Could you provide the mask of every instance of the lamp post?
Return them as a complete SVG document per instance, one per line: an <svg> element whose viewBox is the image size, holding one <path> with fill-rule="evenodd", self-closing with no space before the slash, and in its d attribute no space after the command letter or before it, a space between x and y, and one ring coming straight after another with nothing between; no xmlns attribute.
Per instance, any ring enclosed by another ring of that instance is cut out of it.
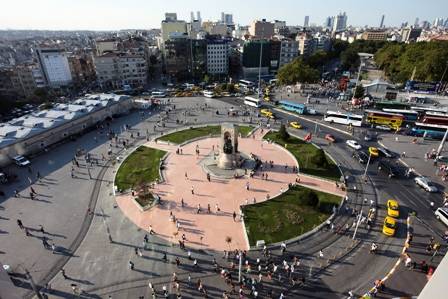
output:
<svg viewBox="0 0 448 299"><path fill-rule="evenodd" d="M363 175L363 179L366 179L366 177L368 169L371 159L371 155L369 152L369 155L366 167Z"/></svg>

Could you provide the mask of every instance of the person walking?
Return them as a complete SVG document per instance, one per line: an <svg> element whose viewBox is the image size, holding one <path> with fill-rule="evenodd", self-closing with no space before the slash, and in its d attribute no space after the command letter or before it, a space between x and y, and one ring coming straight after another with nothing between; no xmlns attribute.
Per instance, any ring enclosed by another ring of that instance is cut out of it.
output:
<svg viewBox="0 0 448 299"><path fill-rule="evenodd" d="M43 234L45 234L46 233L44 229L43 225L39 225L40 227L39 231Z"/></svg>
<svg viewBox="0 0 448 299"><path fill-rule="evenodd" d="M47 240L45 236L42 240L42 243L44 247L44 249L46 249L50 248L50 245Z"/></svg>
<svg viewBox="0 0 448 299"><path fill-rule="evenodd" d="M19 219L17 219L17 224L22 231L24 228L22 221Z"/></svg>
<svg viewBox="0 0 448 299"><path fill-rule="evenodd" d="M31 193L32 193L36 195L37 195L37 193L32 186L30 187Z"/></svg>
<svg viewBox="0 0 448 299"><path fill-rule="evenodd" d="M128 265L130 270L134 270L134 266L135 266L133 262L131 261L129 261Z"/></svg>
<svg viewBox="0 0 448 299"><path fill-rule="evenodd" d="M183 209L184 205L184 201L182 197L181 199L181 206Z"/></svg>
<svg viewBox="0 0 448 299"><path fill-rule="evenodd" d="M191 194L194 195L194 186L192 186L191 189Z"/></svg>
<svg viewBox="0 0 448 299"><path fill-rule="evenodd" d="M53 255L56 251L56 247L54 243L51 244L51 248Z"/></svg>
<svg viewBox="0 0 448 299"><path fill-rule="evenodd" d="M236 215L237 217L235 210L233 213L233 220L235 223L236 219Z"/></svg>

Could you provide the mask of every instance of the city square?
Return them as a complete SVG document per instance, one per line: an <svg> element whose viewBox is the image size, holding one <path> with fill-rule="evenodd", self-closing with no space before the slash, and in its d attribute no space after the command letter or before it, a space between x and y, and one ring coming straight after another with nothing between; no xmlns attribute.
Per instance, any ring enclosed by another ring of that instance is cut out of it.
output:
<svg viewBox="0 0 448 299"><path fill-rule="evenodd" d="M448 156L445 144L448 136L448 18L440 15L447 3L365 2L332 3L287 1L276 4L253 1L220 3L161 1L120 3L113 0L106 2L7 2L0 12L0 298L106 298L179 298L276 298L362 298L442 298L447 275L448 213Z"/></svg>

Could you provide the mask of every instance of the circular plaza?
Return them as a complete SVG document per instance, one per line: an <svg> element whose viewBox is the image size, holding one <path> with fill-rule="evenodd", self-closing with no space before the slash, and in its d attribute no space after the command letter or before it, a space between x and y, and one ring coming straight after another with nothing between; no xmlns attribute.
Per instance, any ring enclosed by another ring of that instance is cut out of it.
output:
<svg viewBox="0 0 448 299"><path fill-rule="evenodd" d="M271 243L283 241L282 237L273 240L263 236L263 231L269 236L268 227L275 226L271 234L276 234L275 230L291 230L290 227L281 228L282 222L288 222L285 226L306 224L307 220L300 213L306 213L308 208L300 208L295 215L287 206L288 202L284 199L286 210L282 211L273 207L265 207L279 212L270 219L258 215L264 202L272 202L277 198L281 200L282 195L291 195L291 187L308 188L315 194L331 193L334 206L345 193L332 182L297 172L300 166L295 156L288 149L288 144L280 145L265 136L274 133L259 128L242 126L238 134L238 142L234 144L239 159L247 159L251 167L217 167L225 155L226 145L218 134L219 128L212 132L203 131L203 136L196 136L193 128L169 134L148 142L126 158L117 173L116 181L119 191L116 195L117 204L126 216L141 229L165 239L175 244L181 244L198 249L215 250L247 250L261 240ZM314 222L311 227L290 231L286 239L299 235L316 226ZM314 221L320 223L329 217L328 213L316 214ZM132 155L147 152L152 161L136 156L136 162L132 162ZM134 163L133 170L127 170L133 178L122 174L121 168L131 168L124 164ZM151 199L157 198L146 205L138 199L144 197L152 193ZM152 163L152 169L138 170L142 163ZM152 178L141 179L144 171L153 173ZM186 134L179 138L179 134Z"/></svg>

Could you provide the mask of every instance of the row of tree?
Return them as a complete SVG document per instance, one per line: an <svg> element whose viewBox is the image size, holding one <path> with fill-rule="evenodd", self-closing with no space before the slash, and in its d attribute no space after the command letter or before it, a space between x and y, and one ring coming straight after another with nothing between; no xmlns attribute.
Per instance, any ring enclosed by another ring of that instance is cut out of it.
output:
<svg viewBox="0 0 448 299"><path fill-rule="evenodd" d="M389 43L377 51L375 55L375 61L379 67L383 70L389 79L396 83L403 83L410 79L415 69L415 75L413 79L423 81L437 81L441 80L443 73L448 62L448 41L433 41L431 42L421 42L408 44L396 43ZM445 77L444 82L448 79Z"/></svg>

